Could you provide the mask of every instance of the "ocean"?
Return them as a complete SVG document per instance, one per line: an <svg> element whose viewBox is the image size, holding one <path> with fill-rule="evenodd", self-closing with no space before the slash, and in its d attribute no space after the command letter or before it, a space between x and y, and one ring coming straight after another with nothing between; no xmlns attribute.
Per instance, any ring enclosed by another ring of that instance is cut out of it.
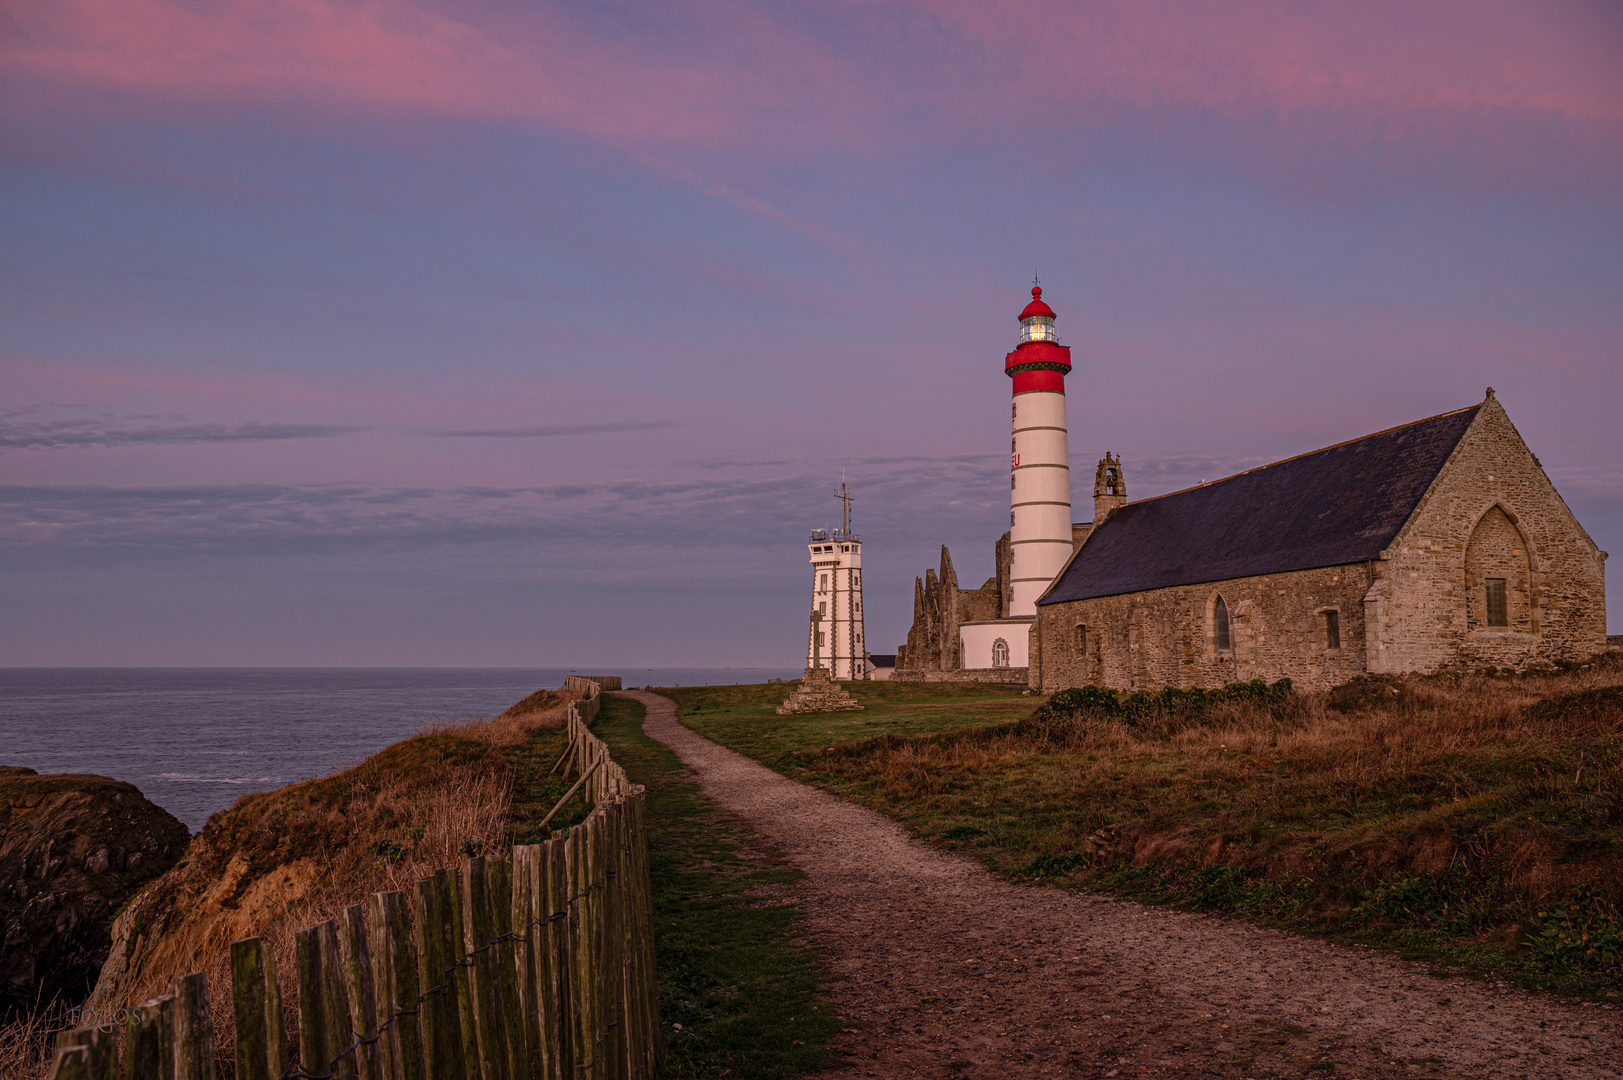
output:
<svg viewBox="0 0 1623 1080"><path fill-rule="evenodd" d="M12 669L0 669L0 765L24 765L42 773L93 773L128 781L196 833L211 814L230 805L238 796L325 774L360 761L388 744L415 733L427 720L489 718L540 687L560 687L566 674L620 674L627 687L749 683L800 677L800 669L308 669Z"/></svg>

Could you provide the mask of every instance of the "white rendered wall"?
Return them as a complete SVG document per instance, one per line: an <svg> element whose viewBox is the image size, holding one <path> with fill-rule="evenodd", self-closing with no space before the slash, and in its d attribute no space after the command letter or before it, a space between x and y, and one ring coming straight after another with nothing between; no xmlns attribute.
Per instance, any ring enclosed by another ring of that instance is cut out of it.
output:
<svg viewBox="0 0 1623 1080"><path fill-rule="evenodd" d="M962 646L963 668L968 669L993 668L993 647L997 639L1002 638L1009 646L1009 667L1027 667L1029 659L1029 633L1032 619L1010 619L974 622L961 625L959 629Z"/></svg>
<svg viewBox="0 0 1623 1080"><path fill-rule="evenodd" d="M1031 391L1014 397L1011 473L1011 541L1013 546L1010 617L1035 616L1036 600L1044 593L1071 556L1071 513L1065 404L1064 394L1052 391ZM1018 653L1024 658L1027 646L1022 640ZM1011 655L1016 645L1010 640ZM971 666L965 653L965 666Z"/></svg>
<svg viewBox="0 0 1623 1080"><path fill-rule="evenodd" d="M857 541L833 540L812 540L808 544L812 573L812 611L822 611L823 617L808 633L805 664L809 668L815 664L830 670L832 678L846 680L867 678L861 572L861 543ZM817 645L814 637L819 630L823 635L822 645Z"/></svg>

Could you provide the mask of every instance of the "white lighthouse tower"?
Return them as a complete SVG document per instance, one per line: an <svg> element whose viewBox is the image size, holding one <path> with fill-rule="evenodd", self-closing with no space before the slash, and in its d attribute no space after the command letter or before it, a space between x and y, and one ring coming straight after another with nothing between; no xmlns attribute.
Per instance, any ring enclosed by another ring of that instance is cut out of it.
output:
<svg viewBox="0 0 1623 1080"><path fill-rule="evenodd" d="M861 558L861 542L851 526L851 497L843 480L838 498L842 501L842 525L830 536L827 530L813 530L807 542L813 573L813 593L805 667L827 669L834 680L861 680L869 678L869 667L865 648Z"/></svg>
<svg viewBox="0 0 1623 1080"><path fill-rule="evenodd" d="M1043 301L1041 285L1033 285L1030 302L1018 316L1021 328L1017 348L1005 356L1005 372L1013 381L1011 456L1011 548L1008 614L1002 618L960 624L964 668L1028 667L1029 628L1036 615L1036 602L1067 563L1073 549L1064 378L1071 368L1069 347L1057 344L1054 311Z"/></svg>

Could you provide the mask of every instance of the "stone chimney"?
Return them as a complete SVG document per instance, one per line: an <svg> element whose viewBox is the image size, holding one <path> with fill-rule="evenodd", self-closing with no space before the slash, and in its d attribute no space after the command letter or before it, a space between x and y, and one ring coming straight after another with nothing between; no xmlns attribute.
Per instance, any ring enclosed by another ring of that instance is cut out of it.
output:
<svg viewBox="0 0 1623 1080"><path fill-rule="evenodd" d="M1107 451L1106 456L1098 462L1094 490L1094 510L1093 525L1096 529L1111 512L1125 504L1127 500L1120 459Z"/></svg>

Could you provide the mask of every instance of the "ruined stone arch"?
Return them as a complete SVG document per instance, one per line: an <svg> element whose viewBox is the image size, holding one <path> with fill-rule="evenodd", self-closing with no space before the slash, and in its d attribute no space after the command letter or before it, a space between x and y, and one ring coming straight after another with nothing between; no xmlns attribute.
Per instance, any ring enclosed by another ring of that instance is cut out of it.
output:
<svg viewBox="0 0 1623 1080"><path fill-rule="evenodd" d="M1466 609L1467 632L1538 634L1536 556L1517 516L1497 500L1479 515L1466 544L1463 587ZM1492 595L1496 588L1493 582L1502 582L1503 621L1496 625L1493 620Z"/></svg>

